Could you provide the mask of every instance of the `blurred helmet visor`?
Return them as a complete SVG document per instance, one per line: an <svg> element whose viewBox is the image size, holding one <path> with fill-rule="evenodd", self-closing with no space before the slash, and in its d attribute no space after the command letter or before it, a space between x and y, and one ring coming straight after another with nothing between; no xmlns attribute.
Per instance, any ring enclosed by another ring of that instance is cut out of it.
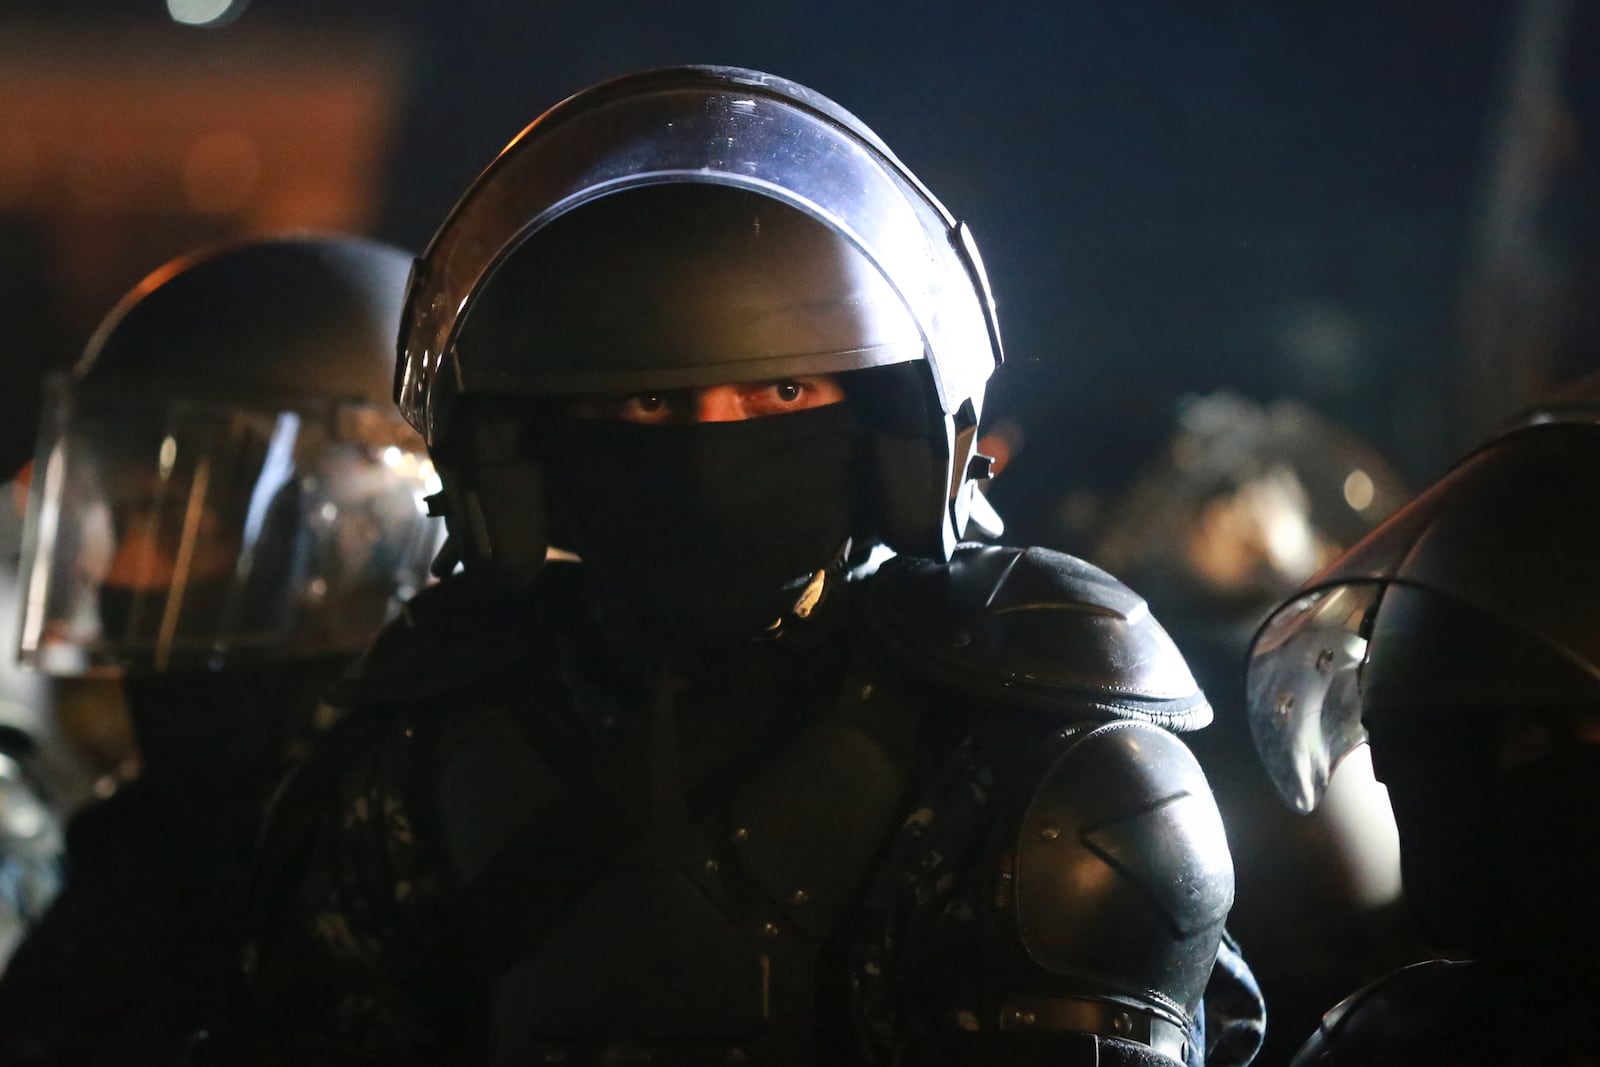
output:
<svg viewBox="0 0 1600 1067"><path fill-rule="evenodd" d="M34 469L24 548L26 600L19 648L25 663L52 673L73 674L224 666L228 662L358 651L400 600L422 586L440 534L422 499L439 487L430 464L397 414L363 403L230 404L93 393L62 378L47 391L44 425Z"/></svg>

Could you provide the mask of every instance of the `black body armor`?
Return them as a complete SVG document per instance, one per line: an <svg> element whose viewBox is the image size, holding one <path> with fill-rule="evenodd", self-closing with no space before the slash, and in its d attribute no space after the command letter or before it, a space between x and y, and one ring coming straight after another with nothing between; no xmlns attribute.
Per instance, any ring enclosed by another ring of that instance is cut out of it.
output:
<svg viewBox="0 0 1600 1067"><path fill-rule="evenodd" d="M442 630L477 594L453 581L423 595L374 651L369 678L345 690L350 736L382 731L406 746L399 782L365 778L357 795L390 811L389 848L405 845L402 871L425 852L426 876L401 883L437 897L418 906L462 976L441 1028L481 1063L758 1063L991 1063L1002 1047L1038 1045L1058 1061L1067 1045L1106 1062L1199 1062L1197 1015L1231 899L1232 873L1215 807L1193 756L1146 712L1170 701L1203 715L1180 658L1131 592L1081 562L1046 551L969 548L944 567L896 560L866 583L836 581L814 617L732 657L724 679L647 672L637 689L587 679L578 614L582 567L553 565L541 576L537 612L478 602L474 626ZM1098 631L1111 648L1144 647L1092 679L1043 680L1026 708L1004 703L1004 672L1027 670L1026 646L994 632L1019 621L1071 648ZM993 652L995 679L966 664L967 691L927 676L893 627L931 582L947 585L945 618L920 609L913 616L935 629L956 623ZM285 794L268 854L287 864L326 828L299 821L307 794L328 786L327 768L313 764ZM303 971L287 947L305 933L265 933L258 989ZM430 684L445 663L457 696L440 705ZM326 928L326 911L312 903L310 926ZM1053 683L1060 695L1054 714L1043 696ZM411 663L411 680L385 668Z"/></svg>
<svg viewBox="0 0 1600 1067"><path fill-rule="evenodd" d="M539 118L479 176L416 263L403 317L394 397L437 463L450 541L436 572L463 571L419 598L346 695L349 727L285 798L272 851L284 859L255 971L265 1033L313 1032L335 1060L351 1049L400 1062L801 1065L1200 1062L1199 998L1219 947L1232 876L1209 793L1184 749L1159 729L1198 726L1210 712L1178 654L1139 599L1101 572L1050 552L957 547L969 528L996 537L1002 527L979 488L991 467L975 450L985 384L1003 357L993 301L972 234L864 123L813 90L757 70L685 66L630 75L574 95ZM698 405L726 393L770 397L773 404L709 413ZM584 558L578 567L546 563L552 544Z"/></svg>

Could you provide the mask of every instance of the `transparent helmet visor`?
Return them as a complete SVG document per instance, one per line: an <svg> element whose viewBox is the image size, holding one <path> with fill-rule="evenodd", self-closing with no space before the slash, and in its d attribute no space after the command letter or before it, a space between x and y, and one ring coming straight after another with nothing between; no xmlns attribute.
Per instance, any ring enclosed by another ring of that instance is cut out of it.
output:
<svg viewBox="0 0 1600 1067"><path fill-rule="evenodd" d="M1340 760L1367 739L1361 722L1360 671L1367 654L1366 624L1381 597L1382 583L1360 583L1318 589L1283 606L1262 626L1251 648L1247 677L1248 717L1255 744L1274 785L1289 804L1302 813L1314 810Z"/></svg>
<svg viewBox="0 0 1600 1067"><path fill-rule="evenodd" d="M26 664L60 675L219 667L231 662L358 651L403 598L420 588L442 533L422 502L438 483L415 435L391 412L364 405L257 407L81 394L65 381L52 390L33 475L24 549L28 565L19 653Z"/></svg>
<svg viewBox="0 0 1600 1067"><path fill-rule="evenodd" d="M904 301L921 330L946 412L980 394L1000 355L987 283L969 236L872 135L830 102L775 78L768 84L694 76L659 79L614 92L604 85L561 104L532 125L500 155L446 221L413 277L403 332L398 401L408 421L434 442L447 395L483 383L482 369L456 364L449 349L459 321L469 314L475 287L522 239L586 201L623 190L661 183L711 183L741 188L782 201L830 226L859 247ZM514 371L494 367L493 384L497 390L517 390ZM542 391L548 384L529 382L526 391Z"/></svg>

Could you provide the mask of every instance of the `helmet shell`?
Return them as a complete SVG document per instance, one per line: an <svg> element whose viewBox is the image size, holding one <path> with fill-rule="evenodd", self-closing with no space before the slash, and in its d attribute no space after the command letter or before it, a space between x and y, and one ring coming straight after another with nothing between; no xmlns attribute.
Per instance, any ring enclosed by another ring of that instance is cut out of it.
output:
<svg viewBox="0 0 1600 1067"><path fill-rule="evenodd" d="M502 152L464 196L419 260L407 298L395 386L398 406L438 454L466 436L451 425L458 400L472 396L509 397L683 387L915 363L929 387L912 465L938 470L938 483L912 509L896 507L886 535L900 549L948 558L970 507L966 478L985 382L1002 358L992 298L972 236L859 119L811 89L758 71L727 67L675 67L626 76L581 92L542 115ZM453 521L468 521L466 558L497 553L480 534L497 523L465 519L483 505L452 499Z"/></svg>
<svg viewBox="0 0 1600 1067"><path fill-rule="evenodd" d="M389 405L394 361L393 339L412 259L407 253L382 243L354 237L301 235L230 245L185 255L155 270L123 297L97 328L72 374L81 391L135 391L156 395L171 392L218 401L253 401L263 396L344 400L382 408Z"/></svg>

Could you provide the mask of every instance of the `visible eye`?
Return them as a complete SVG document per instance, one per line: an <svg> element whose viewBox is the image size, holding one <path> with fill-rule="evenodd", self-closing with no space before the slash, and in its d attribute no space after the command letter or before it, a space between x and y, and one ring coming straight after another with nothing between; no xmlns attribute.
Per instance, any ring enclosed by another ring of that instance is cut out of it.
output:
<svg viewBox="0 0 1600 1067"><path fill-rule="evenodd" d="M838 402L844 398L844 394L836 379L828 374L790 379L776 379L754 383L740 388L739 395L742 417L750 418L805 410Z"/></svg>
<svg viewBox="0 0 1600 1067"><path fill-rule="evenodd" d="M673 405L665 393L642 393L630 396L622 400L617 409L617 417L625 421L644 422L655 422L664 421L672 415Z"/></svg>

